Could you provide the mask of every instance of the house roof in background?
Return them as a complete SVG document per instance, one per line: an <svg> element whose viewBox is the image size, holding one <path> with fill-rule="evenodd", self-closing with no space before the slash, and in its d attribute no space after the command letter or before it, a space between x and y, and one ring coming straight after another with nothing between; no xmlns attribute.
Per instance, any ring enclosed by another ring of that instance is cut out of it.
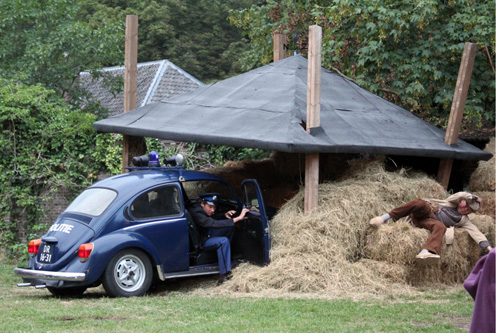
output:
<svg viewBox="0 0 500 333"><path fill-rule="evenodd" d="M153 103L192 91L205 85L203 83L168 60L160 60L137 64L137 107L145 106L150 103ZM109 117L123 113L124 103L124 96L123 91L115 95L104 85L103 77L92 81L90 71L85 71L80 73L80 79L79 84L93 95L96 99L100 101L101 105L109 110ZM124 77L125 70L124 66L118 66L99 69L105 74Z"/></svg>
<svg viewBox="0 0 500 333"><path fill-rule="evenodd" d="M122 114L95 122L93 127L99 132L109 132L179 141L256 148L286 152L319 153L364 153L382 155L398 155L479 160L488 160L492 155L462 140L450 146L444 142L445 132L417 117L410 112L371 93L349 80L322 68L321 85L320 127L311 129L311 135L302 127L307 120L307 58L297 55L250 71L182 95L144 106Z"/></svg>

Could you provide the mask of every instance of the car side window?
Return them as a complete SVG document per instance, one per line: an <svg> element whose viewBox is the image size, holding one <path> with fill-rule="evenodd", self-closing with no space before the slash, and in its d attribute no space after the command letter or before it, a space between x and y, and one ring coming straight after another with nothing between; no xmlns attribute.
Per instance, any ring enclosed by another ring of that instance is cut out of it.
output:
<svg viewBox="0 0 500 333"><path fill-rule="evenodd" d="M180 215L182 211L182 205L180 197L180 192L177 186L170 185L154 189L142 194L133 201L130 209L132 217L136 219L147 219L164 217Z"/></svg>

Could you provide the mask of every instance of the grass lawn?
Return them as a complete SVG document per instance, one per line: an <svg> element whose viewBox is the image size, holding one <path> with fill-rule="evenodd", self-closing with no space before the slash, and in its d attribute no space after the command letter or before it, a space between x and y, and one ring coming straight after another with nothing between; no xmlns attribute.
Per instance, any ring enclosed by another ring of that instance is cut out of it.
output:
<svg viewBox="0 0 500 333"><path fill-rule="evenodd" d="M18 288L15 284L22 281L13 274L13 264L0 261L0 332L38 331L43 332L79 331L92 332L132 332L225 332L229 331L260 332L389 332L411 331L438 332L448 331L453 332L468 331L475 303L462 287L428 291L427 296L396 298L389 298L383 301L367 300L363 301L341 300L283 299L217 297L207 298L176 292L165 293L168 287L162 286L148 296L133 298L108 298L101 287L90 289L80 298L60 299L53 297L46 289Z"/></svg>

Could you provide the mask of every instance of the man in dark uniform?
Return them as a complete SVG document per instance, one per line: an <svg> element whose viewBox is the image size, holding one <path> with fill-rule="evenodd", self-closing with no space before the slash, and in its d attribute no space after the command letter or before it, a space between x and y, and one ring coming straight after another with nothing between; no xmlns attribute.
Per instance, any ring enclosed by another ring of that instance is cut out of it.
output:
<svg viewBox="0 0 500 333"><path fill-rule="evenodd" d="M234 224L246 218L245 215L249 210L244 207L238 217L232 217L237 212L234 210L229 210L224 215L225 219L217 219L213 217L216 209L216 203L218 198L216 194L206 194L201 196L201 205L189 210L195 222L200 229L200 233L204 236L204 247L217 247L217 251L220 275L217 284L219 285L231 278L231 253L230 244L234 230Z"/></svg>

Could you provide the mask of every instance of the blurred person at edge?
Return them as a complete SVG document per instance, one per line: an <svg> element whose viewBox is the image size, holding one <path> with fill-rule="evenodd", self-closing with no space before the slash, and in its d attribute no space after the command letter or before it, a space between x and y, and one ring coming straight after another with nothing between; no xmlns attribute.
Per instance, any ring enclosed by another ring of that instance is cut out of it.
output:
<svg viewBox="0 0 500 333"><path fill-rule="evenodd" d="M495 270L496 258L496 248L493 248L489 253L481 258L476 264L473 270L464 282L464 287L474 300L475 304L470 329L471 333L491 333L495 332L496 318L495 320L496 308L496 274Z"/></svg>

